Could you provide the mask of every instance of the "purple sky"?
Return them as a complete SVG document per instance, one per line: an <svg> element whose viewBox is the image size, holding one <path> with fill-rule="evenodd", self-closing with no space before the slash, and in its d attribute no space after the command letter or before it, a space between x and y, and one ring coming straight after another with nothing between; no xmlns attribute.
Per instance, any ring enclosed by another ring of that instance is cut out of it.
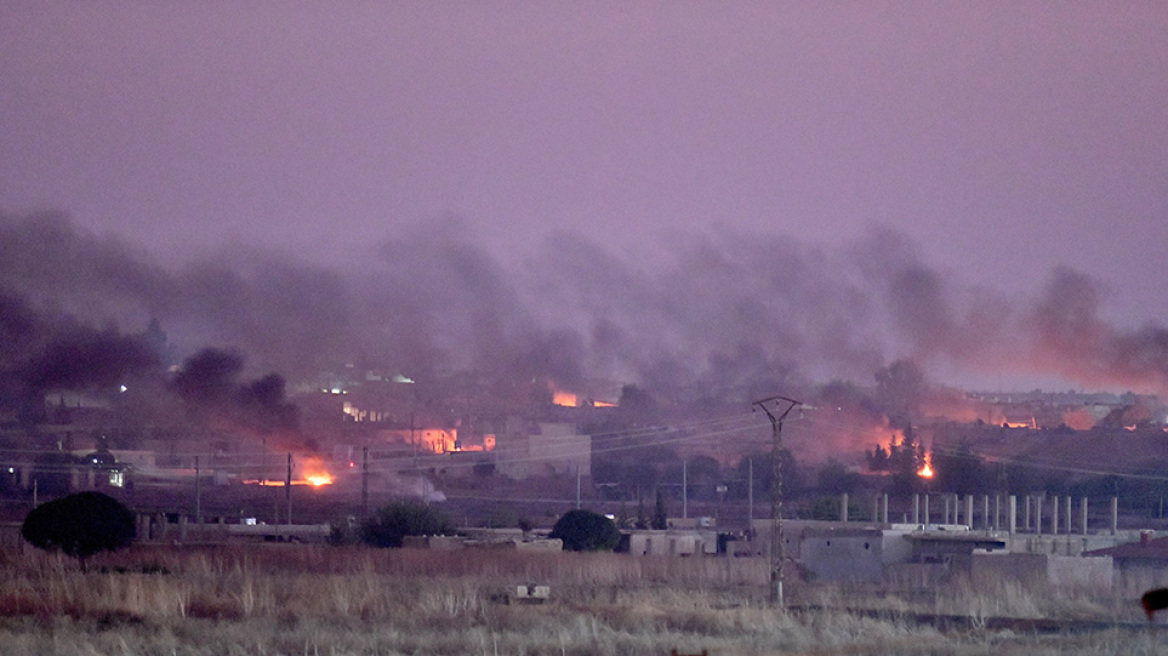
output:
<svg viewBox="0 0 1168 656"><path fill-rule="evenodd" d="M266 244L323 263L369 248L420 222L454 214L464 219L499 252L522 256L548 232L574 230L627 257L653 259L681 234L721 232L784 236L828 250L882 225L908 236L926 263L965 285L984 285L1008 295L1035 296L1061 263L1097 278L1107 295L1101 312L1124 327L1168 322L1168 285L1164 285L1168 225L1168 6L1164 2L1010 2L609 2L113 3L7 2L0 12L0 210L60 209L85 229L119 236L158 255L183 258L232 242Z"/></svg>

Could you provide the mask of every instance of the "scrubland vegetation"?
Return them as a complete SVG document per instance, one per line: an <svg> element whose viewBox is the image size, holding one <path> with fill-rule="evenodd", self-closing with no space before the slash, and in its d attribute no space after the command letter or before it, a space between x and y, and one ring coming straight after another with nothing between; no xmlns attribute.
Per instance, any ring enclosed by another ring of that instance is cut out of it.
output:
<svg viewBox="0 0 1168 656"><path fill-rule="evenodd" d="M1000 582L963 583L929 595L895 595L877 591L790 583L788 597L795 609L785 615L766 608L767 562L761 559L642 558L598 553L533 554L502 551L446 552L293 545L247 545L226 547L139 547L94 557L85 572L71 559L30 549L0 553L0 652L15 654L331 654L670 654L794 654L1154 654L1168 650L1168 634L1140 626L1139 608L1091 590L1058 597ZM1089 631L1043 634L987 628L977 620L995 616L1072 619L1118 623ZM551 600L539 606L505 602L519 584L551 585ZM973 619L965 628L942 630L918 622L914 613L964 615Z"/></svg>

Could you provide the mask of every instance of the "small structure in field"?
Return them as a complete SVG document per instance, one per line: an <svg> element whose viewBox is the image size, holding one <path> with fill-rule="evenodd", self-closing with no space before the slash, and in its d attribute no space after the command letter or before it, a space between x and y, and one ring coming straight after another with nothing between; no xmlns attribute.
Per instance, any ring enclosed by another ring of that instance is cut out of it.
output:
<svg viewBox="0 0 1168 656"><path fill-rule="evenodd" d="M1113 573L1116 591L1127 598L1135 598L1150 589L1168 586L1168 537L1156 538L1149 531L1140 534L1140 541L1118 545L1114 547L1084 552L1085 557L1110 556L1113 562Z"/></svg>

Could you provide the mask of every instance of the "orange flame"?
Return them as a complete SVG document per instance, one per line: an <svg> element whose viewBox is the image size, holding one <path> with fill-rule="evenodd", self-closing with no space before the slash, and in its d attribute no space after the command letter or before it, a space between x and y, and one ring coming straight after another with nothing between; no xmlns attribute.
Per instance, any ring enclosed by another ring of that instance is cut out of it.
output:
<svg viewBox="0 0 1168 656"><path fill-rule="evenodd" d="M329 485L333 483L333 477L327 472L312 474L306 476L306 480L310 485L315 486Z"/></svg>
<svg viewBox="0 0 1168 656"><path fill-rule="evenodd" d="M571 407L578 407L578 399L577 395L569 392L559 391L553 391L553 404L558 406Z"/></svg>
<svg viewBox="0 0 1168 656"><path fill-rule="evenodd" d="M316 487L333 484L333 476L327 471L321 458L317 457L308 457L302 461L301 466L303 473L303 483ZM296 484L297 480L292 482Z"/></svg>
<svg viewBox="0 0 1168 656"><path fill-rule="evenodd" d="M924 466L917 472L918 476L925 478L931 478L934 476L934 472L931 466L931 454L926 454L924 460Z"/></svg>
<svg viewBox="0 0 1168 656"><path fill-rule="evenodd" d="M327 469L322 459L317 456L307 456L301 458L298 467L302 477L293 479L289 482L294 486L304 485L318 487L334 483L334 477ZM286 485L286 480L276 479L247 479L242 481L244 484L274 487L282 487Z"/></svg>

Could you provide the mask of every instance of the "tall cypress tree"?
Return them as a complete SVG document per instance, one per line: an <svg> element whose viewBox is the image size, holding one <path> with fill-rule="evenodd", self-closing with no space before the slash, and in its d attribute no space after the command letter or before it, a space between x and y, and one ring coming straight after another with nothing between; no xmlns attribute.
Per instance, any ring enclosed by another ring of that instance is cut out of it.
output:
<svg viewBox="0 0 1168 656"><path fill-rule="evenodd" d="M656 489L656 498L654 514L652 520L651 529L662 530L667 529L667 516L663 497L660 488Z"/></svg>

